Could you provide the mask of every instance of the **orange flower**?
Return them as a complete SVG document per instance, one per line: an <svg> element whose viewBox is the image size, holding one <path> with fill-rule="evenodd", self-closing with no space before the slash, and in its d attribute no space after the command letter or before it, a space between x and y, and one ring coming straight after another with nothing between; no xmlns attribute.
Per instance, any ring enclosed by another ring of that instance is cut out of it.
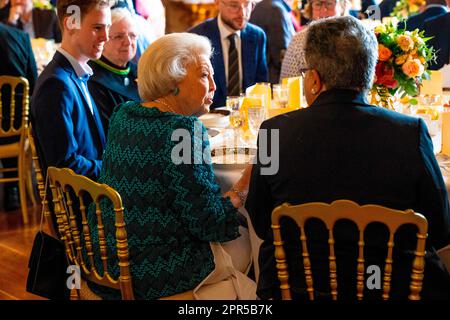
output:
<svg viewBox="0 0 450 320"><path fill-rule="evenodd" d="M401 65L405 63L409 58L410 56L407 54L403 54L405 55L401 55L395 58L395 62L397 65Z"/></svg>
<svg viewBox="0 0 450 320"><path fill-rule="evenodd" d="M405 52L407 52L413 49L414 47L414 42L410 36L406 35L400 35L397 39L397 43L401 49Z"/></svg>
<svg viewBox="0 0 450 320"><path fill-rule="evenodd" d="M402 66L402 70L404 74L411 78L414 78L422 75L424 71L424 67L420 61L419 59L413 59L406 61Z"/></svg>
<svg viewBox="0 0 450 320"><path fill-rule="evenodd" d="M379 60L382 61L387 61L392 55L392 51L388 48L381 44L378 45L378 50Z"/></svg>

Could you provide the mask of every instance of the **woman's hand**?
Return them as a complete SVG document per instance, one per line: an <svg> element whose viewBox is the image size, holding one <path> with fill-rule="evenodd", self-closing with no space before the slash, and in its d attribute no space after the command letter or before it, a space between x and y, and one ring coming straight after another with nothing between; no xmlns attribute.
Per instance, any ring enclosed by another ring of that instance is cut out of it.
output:
<svg viewBox="0 0 450 320"><path fill-rule="evenodd" d="M229 197L234 207L238 208L244 205L246 197L248 193L250 178L251 177L252 165L248 164L244 170L240 179L236 183L228 192L224 194L224 197Z"/></svg>
<svg viewBox="0 0 450 320"><path fill-rule="evenodd" d="M239 208L243 206L244 204L241 200L237 193L232 191L229 191L224 194L225 199L227 196L230 200L232 204L235 208Z"/></svg>

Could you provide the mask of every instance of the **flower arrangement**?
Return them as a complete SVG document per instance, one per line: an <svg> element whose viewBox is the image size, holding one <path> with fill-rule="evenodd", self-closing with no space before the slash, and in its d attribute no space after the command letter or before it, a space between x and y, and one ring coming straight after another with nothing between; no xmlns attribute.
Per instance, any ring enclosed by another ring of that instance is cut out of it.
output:
<svg viewBox="0 0 450 320"><path fill-rule="evenodd" d="M423 0L398 0L393 10L389 16L396 17L400 20L408 18L410 16L419 12L420 7L425 5L427 1Z"/></svg>
<svg viewBox="0 0 450 320"><path fill-rule="evenodd" d="M429 71L427 71L429 62L435 59L434 51L432 47L428 47L426 43L430 38L424 37L423 32L418 30L410 31L397 27L391 23L378 25L374 30L378 41L378 61L376 67L374 83L372 89L372 101L380 103L385 107L392 108L392 104L389 100L395 95L401 94L401 97L409 96L413 97L419 94L420 87L423 79L429 79ZM410 103L414 104L415 100L413 98Z"/></svg>

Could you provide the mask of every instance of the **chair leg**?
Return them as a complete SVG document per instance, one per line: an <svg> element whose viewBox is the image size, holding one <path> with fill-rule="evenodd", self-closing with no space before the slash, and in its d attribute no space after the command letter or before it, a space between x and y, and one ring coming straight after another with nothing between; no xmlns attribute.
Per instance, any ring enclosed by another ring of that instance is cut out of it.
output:
<svg viewBox="0 0 450 320"><path fill-rule="evenodd" d="M71 289L70 292L70 298L68 299L73 300L80 300L80 297L79 290L75 289Z"/></svg>
<svg viewBox="0 0 450 320"><path fill-rule="evenodd" d="M24 224L28 224L28 212L27 207L26 186L26 179L25 164L23 152L22 152L18 159L18 165L19 185L19 189L21 208L23 219Z"/></svg>

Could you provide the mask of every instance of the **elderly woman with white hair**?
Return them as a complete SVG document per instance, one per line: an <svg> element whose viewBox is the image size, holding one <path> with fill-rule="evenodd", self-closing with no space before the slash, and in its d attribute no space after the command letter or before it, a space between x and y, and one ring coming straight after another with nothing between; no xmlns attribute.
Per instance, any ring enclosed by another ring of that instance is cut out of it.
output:
<svg viewBox="0 0 450 320"><path fill-rule="evenodd" d="M89 64L93 71L93 75L88 82L89 91L100 111L105 134L107 133L109 124L109 119L115 106L127 101L140 101L136 82L137 76L137 66L131 62L136 53L138 33L136 25L130 12L124 8L118 8L111 11L111 16L112 24L109 31L109 39L105 44L101 58L98 60L90 61Z"/></svg>
<svg viewBox="0 0 450 320"><path fill-rule="evenodd" d="M255 283L243 274L250 264L250 247L248 241L248 230L241 227L237 208L242 207L248 188L250 172L249 167L231 190L222 196L212 168L206 130L196 116L207 113L216 88L210 59L212 48L208 38L188 33L173 33L157 40L145 51L138 64L138 87L143 103L128 102L118 106L111 117L107 145L105 150L99 182L108 184L121 194L124 205L132 279L135 297L139 299L154 299L195 290L203 280L214 272L223 267L221 260L212 249L210 242L221 243L228 242L223 246L239 247L238 255L233 256L229 249L235 274L247 285L245 292L235 286L230 298L255 298ZM121 294L90 284L91 288L98 294L106 298L119 298ZM105 208L112 214L103 220L106 229L114 229L114 216L112 208ZM117 275L116 261L111 261L111 267ZM112 240L107 247L113 252L115 244ZM224 293L222 287L213 292L220 295ZM94 227L95 223L93 216L89 223Z"/></svg>

